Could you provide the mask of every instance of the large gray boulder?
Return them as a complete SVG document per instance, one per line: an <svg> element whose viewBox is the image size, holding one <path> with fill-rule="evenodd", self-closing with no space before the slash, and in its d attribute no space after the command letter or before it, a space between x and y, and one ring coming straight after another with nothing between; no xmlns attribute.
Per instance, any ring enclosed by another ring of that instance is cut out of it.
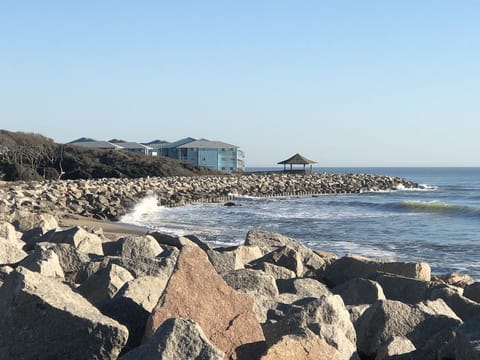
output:
<svg viewBox="0 0 480 360"><path fill-rule="evenodd" d="M295 250L300 256L304 271L300 276L309 275L307 276L313 275L324 268L326 264L325 260L311 249L296 240L280 234L261 230L259 229L252 229L247 234L245 242L245 245L254 246L258 246L264 255L278 248L287 246Z"/></svg>
<svg viewBox="0 0 480 360"><path fill-rule="evenodd" d="M340 295L346 305L350 305L371 304L378 300L384 300L385 296L382 288L378 282L366 279L359 278L355 278L344 283L332 289L332 293Z"/></svg>
<svg viewBox="0 0 480 360"><path fill-rule="evenodd" d="M19 265L24 267L32 271L37 272L45 276L64 279L64 273L59 261L57 254L51 249L46 248L41 246L36 246L35 251L21 261Z"/></svg>
<svg viewBox="0 0 480 360"><path fill-rule="evenodd" d="M12 242L16 242L20 239L22 235L21 233L16 231L14 226L8 222L4 221L0 221L0 237Z"/></svg>
<svg viewBox="0 0 480 360"><path fill-rule="evenodd" d="M448 285L464 288L474 283L474 280L469 276L470 275L457 273L453 272L455 273L450 273L442 275L432 276L432 281L437 281L442 282Z"/></svg>
<svg viewBox="0 0 480 360"><path fill-rule="evenodd" d="M51 231L42 236L40 240L41 241L53 243L63 243L72 245L79 251L86 254L104 255L102 245L102 239L98 235L88 232L81 227L77 226L63 231Z"/></svg>
<svg viewBox="0 0 480 360"><path fill-rule="evenodd" d="M113 242L103 244L103 248L105 255L112 256L116 256L130 258L154 258L163 252L162 248L153 236L148 235L144 236L132 236L121 238Z"/></svg>
<svg viewBox="0 0 480 360"><path fill-rule="evenodd" d="M258 246L235 246L237 247L222 248L218 248L206 251L209 259L219 274L234 270L243 269L247 263L248 263L263 256Z"/></svg>
<svg viewBox="0 0 480 360"><path fill-rule="evenodd" d="M0 334L9 336L0 336L0 353L2 358L7 359L107 359L116 359L128 339L128 330L117 322L103 315L80 295L76 293L68 286L54 279L30 271L22 267L18 268L6 276L4 284L0 289Z"/></svg>
<svg viewBox="0 0 480 360"><path fill-rule="evenodd" d="M60 266L64 274L65 279L73 283L79 283L86 280L87 276L82 278L81 274L83 269L92 261L93 256L81 252L74 246L70 244L66 244L60 243L58 244L42 242L37 244L37 247L53 251L57 255Z"/></svg>
<svg viewBox="0 0 480 360"><path fill-rule="evenodd" d="M106 262L118 265L128 270L132 274L134 278L146 276L163 276L167 268L172 270L175 265L179 254L179 250L175 248L170 248L165 250L156 258L136 258L114 257L106 257L103 262Z"/></svg>
<svg viewBox="0 0 480 360"><path fill-rule="evenodd" d="M430 297L433 301L433 299L443 299L448 306L464 321L466 321L475 317L480 316L480 304L465 297L459 294L456 290L449 288L440 288L432 291Z"/></svg>
<svg viewBox="0 0 480 360"><path fill-rule="evenodd" d="M467 321L457 329L456 333L455 342L455 350L456 360L480 360L480 317L476 317Z"/></svg>
<svg viewBox="0 0 480 360"><path fill-rule="evenodd" d="M157 232L149 232L148 234L157 240L160 245L166 245L175 247L179 249L183 248L185 246L195 245L199 247L204 251L211 250L210 246L202 241L196 237L191 235L187 236L176 236L168 234Z"/></svg>
<svg viewBox="0 0 480 360"><path fill-rule="evenodd" d="M26 250L32 249L37 239L48 232L57 228L58 224L56 219L53 215L46 213L40 213L40 214L23 211L16 211L12 218L12 223L17 230L23 233L22 240L27 243Z"/></svg>
<svg viewBox="0 0 480 360"><path fill-rule="evenodd" d="M223 360L225 354L214 346L208 339L200 327L195 321L178 318L169 318L162 323L147 343L129 352L120 358L122 360L156 360L160 359L165 360Z"/></svg>
<svg viewBox="0 0 480 360"><path fill-rule="evenodd" d="M102 313L116 320L127 327L130 335L124 351L128 351L133 348L139 346L141 342L149 316L159 299L164 290L174 268L165 267L165 271L162 275L138 277L125 283L121 289L117 292L111 300L103 304L100 308Z"/></svg>
<svg viewBox="0 0 480 360"><path fill-rule="evenodd" d="M297 277L301 277L304 273L304 268L301 255L297 251L292 248L288 246L284 246L276 249L267 254L260 258L250 263L253 268L257 268L259 263L265 262L269 263L286 268L294 272Z"/></svg>
<svg viewBox="0 0 480 360"><path fill-rule="evenodd" d="M425 263L412 263L389 261L368 258L360 256L349 255L341 258L327 266L321 277L326 281L329 286L336 286L354 278L368 278L373 274L380 272L389 273L422 280L430 281L431 274L430 266Z"/></svg>
<svg viewBox="0 0 480 360"><path fill-rule="evenodd" d="M445 288L447 285L437 282L433 282L396 275L388 274L378 274L372 277L380 284L387 299L400 301L409 304L415 304L425 300L430 299L433 290L440 288Z"/></svg>
<svg viewBox="0 0 480 360"><path fill-rule="evenodd" d="M407 337L417 349L427 350L431 353L435 354L441 346L452 339L452 334L462 322L456 315L442 300L428 301L415 305L409 305L395 300L379 300L370 306L356 322L356 329L358 337L357 342L358 353L367 358L374 358L383 346L387 344L393 336Z"/></svg>
<svg viewBox="0 0 480 360"><path fill-rule="evenodd" d="M121 287L128 281L133 280L133 276L125 269L120 266L114 264L110 264L106 267L103 267L93 274L78 287L77 291L93 304L98 307L111 300Z"/></svg>
<svg viewBox="0 0 480 360"><path fill-rule="evenodd" d="M289 279L297 277L293 271L281 266L266 262L260 262L252 264L248 264L244 267L262 271L269 275L273 276L276 280L281 279Z"/></svg>
<svg viewBox="0 0 480 360"><path fill-rule="evenodd" d="M350 320L350 316L340 296L336 295L322 295L320 298L310 302L303 307L292 307L289 314L284 318L276 322L268 322L262 325L267 343L271 346L277 342L284 336L290 334L295 334L301 329L309 329L326 341L330 345L337 349L342 359L348 360L356 358L356 335L354 327Z"/></svg>
<svg viewBox="0 0 480 360"><path fill-rule="evenodd" d="M311 278L294 278L292 279L280 279L276 281L279 292L280 292L279 301L289 304L296 302L303 299L314 300L324 295L326 296L331 295L330 291L326 286L315 279Z"/></svg>
<svg viewBox="0 0 480 360"><path fill-rule="evenodd" d="M18 240L14 240L6 239L0 236L0 265L4 265L13 264L17 263L29 255L25 251L21 250L24 243Z"/></svg>
<svg viewBox="0 0 480 360"><path fill-rule="evenodd" d="M275 281L273 277L262 272L249 269L241 269L228 272L223 275L223 278L227 284L236 290L251 296L254 302L254 310L260 323L267 321L267 313L270 308L274 306L278 298L279 293Z"/></svg>

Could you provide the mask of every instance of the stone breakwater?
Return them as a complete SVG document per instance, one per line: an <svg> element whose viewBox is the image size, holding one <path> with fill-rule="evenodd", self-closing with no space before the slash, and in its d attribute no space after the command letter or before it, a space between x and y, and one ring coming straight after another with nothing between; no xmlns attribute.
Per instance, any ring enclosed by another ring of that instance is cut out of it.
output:
<svg viewBox="0 0 480 360"><path fill-rule="evenodd" d="M229 200L239 195L260 197L273 196L296 196L322 194L355 193L366 191L392 190L408 188L419 188L418 184L401 178L363 174L324 174L303 175L281 174L213 176L124 179L109 179L18 183L14 184L4 183L0 188L0 213L12 213L17 210L24 210L39 212L48 212L60 214L75 214L102 219L115 219L124 214L138 201L147 195L157 195L160 205L169 206L178 206L196 202L219 202Z"/></svg>
<svg viewBox="0 0 480 360"><path fill-rule="evenodd" d="M312 250L291 238L257 229L249 230L243 245L225 248L212 248L194 236L181 237L152 232L138 236L106 238L100 229L60 228L52 215L16 211L13 222L0 222L0 335L0 355L1 359L64 359L181 360L185 359L294 360L300 359L363 360L411 359L415 360L480 359L480 285L467 276L451 275L432 277L427 263L386 261L356 256L338 257L330 253Z"/></svg>

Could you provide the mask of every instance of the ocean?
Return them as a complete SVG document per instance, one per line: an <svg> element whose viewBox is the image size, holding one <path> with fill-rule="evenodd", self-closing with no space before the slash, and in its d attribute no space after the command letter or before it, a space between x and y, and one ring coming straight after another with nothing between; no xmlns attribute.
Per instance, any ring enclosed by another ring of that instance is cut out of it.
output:
<svg viewBox="0 0 480 360"><path fill-rule="evenodd" d="M158 207L155 198L145 198L128 214L123 217L122 222L144 226L164 232L180 235L192 234L216 246L222 246L242 244L249 229L258 228L281 233L296 239L312 248L332 252L340 256L349 253L373 257L410 261L424 261L430 264L435 275L453 272L465 273L480 281L480 168L315 168L316 172L353 173L364 173L399 176L427 186L425 189L354 194L264 198L240 197L234 202L240 206L226 207L222 204L197 204L174 208Z"/></svg>

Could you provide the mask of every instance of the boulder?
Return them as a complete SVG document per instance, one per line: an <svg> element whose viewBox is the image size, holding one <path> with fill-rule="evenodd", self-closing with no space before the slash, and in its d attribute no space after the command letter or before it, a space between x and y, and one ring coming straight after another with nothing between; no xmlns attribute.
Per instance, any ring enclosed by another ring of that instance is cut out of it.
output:
<svg viewBox="0 0 480 360"><path fill-rule="evenodd" d="M18 240L12 241L13 240L8 240L0 236L0 265L14 264L17 263L29 255L25 251L21 250L24 243Z"/></svg>
<svg viewBox="0 0 480 360"><path fill-rule="evenodd" d="M448 274L436 276L432 276L432 280L442 282L448 285L455 286L462 288L464 288L474 283L474 281L469 275L465 274L454 273L450 273Z"/></svg>
<svg viewBox="0 0 480 360"><path fill-rule="evenodd" d="M116 359L128 339L128 332L126 328L115 321L103 315L79 294L73 292L71 288L55 279L46 277L23 268L19 267L5 278L5 283L0 289L0 333L9 335L0 337L0 353L4 359Z"/></svg>
<svg viewBox="0 0 480 360"><path fill-rule="evenodd" d="M296 275L293 271L281 266L275 265L271 263L265 262L260 262L253 265L247 263L246 268L249 268L262 271L269 275L273 276L276 280L281 279L288 279L295 278Z"/></svg>
<svg viewBox="0 0 480 360"><path fill-rule="evenodd" d="M328 265L322 275L323 279L331 286L336 286L354 278L367 278L372 274L380 272L384 272L421 280L430 281L431 273L430 266L425 263L411 263L388 261L366 258L367 257L349 255L341 258Z"/></svg>
<svg viewBox="0 0 480 360"><path fill-rule="evenodd" d="M429 301L415 305L409 305L395 300L379 300L368 308L356 322L356 330L358 335L357 344L359 354L367 358L374 358L382 346L388 343L391 338L397 336L408 338L418 350L427 347L430 352L435 354L442 344L447 343L452 337L452 333L462 322L441 299L433 302Z"/></svg>
<svg viewBox="0 0 480 360"><path fill-rule="evenodd" d="M57 228L58 226L57 220L51 214L43 213L40 214L22 211L16 211L12 218L12 223L17 230L23 233L22 239L28 244L35 239L43 235L49 231Z"/></svg>
<svg viewBox="0 0 480 360"><path fill-rule="evenodd" d="M211 249L213 250L207 250L207 255L211 263L214 267L218 274L222 275L227 272L237 269L236 264L236 257L234 253L230 252L221 252Z"/></svg>
<svg viewBox="0 0 480 360"><path fill-rule="evenodd" d="M115 242L103 243L103 250L105 255L112 256L116 256L130 258L154 258L164 251L154 237L147 235L145 236L133 236L121 238Z"/></svg>
<svg viewBox="0 0 480 360"><path fill-rule="evenodd" d="M131 349L140 345L144 334L146 325L150 314L163 292L171 274L171 270L166 269L165 273L160 276L146 276L137 278L126 282L122 288L117 292L113 298L102 305L100 309L102 313L116 320L127 327L129 331L129 338L123 352L129 351Z"/></svg>
<svg viewBox="0 0 480 360"><path fill-rule="evenodd" d="M195 245L199 247L204 251L211 250L210 246L202 241L196 237L191 235L185 236L175 236L158 232L149 232L148 234L157 240L160 245L166 245L175 247L179 249L183 248L183 246Z"/></svg>
<svg viewBox="0 0 480 360"><path fill-rule="evenodd" d="M340 295L346 305L352 305L371 304L378 300L384 300L385 296L382 288L378 282L366 279L359 278L355 278L333 288L332 293Z"/></svg>
<svg viewBox="0 0 480 360"><path fill-rule="evenodd" d="M43 241L53 243L63 243L72 245L79 251L86 254L104 255L102 245L102 239L98 235L90 233L83 229L82 227L77 226L63 231L51 231L44 235L39 241Z"/></svg>
<svg viewBox="0 0 480 360"><path fill-rule="evenodd" d="M281 337L290 334L295 334L301 329L308 329L323 338L326 342L334 347L340 353L341 359L346 359L356 358L356 336L354 327L350 320L350 316L340 296L336 295L323 295L319 298L310 302L303 307L292 307L289 314L285 318L275 322L268 322L262 325L267 342L270 346L279 341Z"/></svg>
<svg viewBox="0 0 480 360"><path fill-rule="evenodd" d="M456 330L455 345L455 350L456 360L476 360L480 359L480 317L476 317L467 321L463 324Z"/></svg>
<svg viewBox="0 0 480 360"><path fill-rule="evenodd" d="M308 299L313 300L325 295L327 296L331 294L330 290L323 284L316 280L312 278L294 278L292 279L280 279L276 281L278 289L280 293L279 301L287 303L293 303L299 300L304 299Z"/></svg>
<svg viewBox="0 0 480 360"><path fill-rule="evenodd" d="M158 303L152 312L147 324L144 339L148 340L159 326L168 318L175 317L194 320L200 325L208 339L228 357L243 359L253 358L263 352L265 345L263 333L253 310L253 300L247 295L238 293L226 284L211 264L206 254L196 246L184 246L180 253L173 273Z"/></svg>
<svg viewBox="0 0 480 360"><path fill-rule="evenodd" d="M443 299L448 306L464 321L471 319L480 315L480 304L469 299L461 295L456 291L450 288L440 288L432 291L430 297L432 300L437 299Z"/></svg>
<svg viewBox="0 0 480 360"><path fill-rule="evenodd" d="M257 229L253 229L248 232L245 241L245 245L258 246L264 255L280 247L287 246L295 250L300 256L304 272L300 276L309 275L307 276L313 275L324 268L326 263L324 259L312 250L294 239L285 236L277 233L269 232Z"/></svg>
<svg viewBox="0 0 480 360"><path fill-rule="evenodd" d="M92 257L87 254L81 252L72 245L70 244L61 244L63 243L56 244L48 243L40 242L42 243L37 243L37 247L39 247L53 251L57 255L60 266L64 274L65 279L73 283L79 283L87 279L86 275L83 279L80 275L83 268L91 261L92 261Z"/></svg>
<svg viewBox="0 0 480 360"><path fill-rule="evenodd" d="M125 269L120 266L114 264L110 264L106 267L101 268L80 285L77 290L82 295L94 305L98 307L102 305L109 300L111 300L121 287L128 281L133 279L132 275Z"/></svg>
<svg viewBox="0 0 480 360"><path fill-rule="evenodd" d="M11 224L5 221L0 221L0 238L3 238L11 242L15 242L18 243L18 240L21 238L22 234L16 231L14 226ZM23 244L22 246L26 244L22 243Z"/></svg>
<svg viewBox="0 0 480 360"><path fill-rule="evenodd" d="M62 268L60 264L59 259L55 252L51 249L46 248L41 246L37 246L33 252L18 264L32 271L37 272L45 276L50 277L57 277L63 279L65 276Z"/></svg>
<svg viewBox="0 0 480 360"><path fill-rule="evenodd" d="M391 359L398 355L408 354L416 350L416 349L412 342L408 338L400 336L394 336L381 346L374 360L386 360Z"/></svg>
<svg viewBox="0 0 480 360"><path fill-rule="evenodd" d="M350 320L356 329L356 324L358 320L363 314L370 306L370 304L362 304L360 305L354 305L356 306L347 305L346 307L349 312L350 316Z"/></svg>
<svg viewBox="0 0 480 360"><path fill-rule="evenodd" d="M237 246L235 247L221 248L217 248L213 250L207 250L207 254L209 259L216 269L219 274L222 274L226 272L239 269L243 269L248 262L259 258L263 256L260 250L257 246Z"/></svg>
<svg viewBox="0 0 480 360"><path fill-rule="evenodd" d="M234 289L240 292L251 296L254 303L254 310L260 323L267 321L267 313L270 308L274 306L278 298L279 293L275 281L273 277L262 272L249 269L241 269L228 272L223 275L225 282Z"/></svg>
<svg viewBox="0 0 480 360"><path fill-rule="evenodd" d="M409 304L415 304L430 298L431 294L434 289L447 287L442 283L428 281L389 274L376 274L373 279L380 284L387 299L400 301Z"/></svg>
<svg viewBox="0 0 480 360"><path fill-rule="evenodd" d="M156 360L160 359L167 360L195 359L200 360L223 360L225 354L214 346L208 339L198 324L194 321L177 318L169 318L162 323L152 336L147 343L129 352L120 358L122 360L135 360L139 359L146 360Z"/></svg>
<svg viewBox="0 0 480 360"><path fill-rule="evenodd" d="M463 294L463 296L464 296L475 302L480 303L480 282L475 282L465 287Z"/></svg>
<svg viewBox="0 0 480 360"><path fill-rule="evenodd" d="M282 336L279 341L278 341L269 348L266 354L261 357L261 360L290 360L294 359L315 360L323 359L327 360L341 360L342 358L338 351L323 339L309 330L305 329L296 334L290 334Z"/></svg>
<svg viewBox="0 0 480 360"><path fill-rule="evenodd" d="M259 263L266 262L289 269L295 273L295 275L299 277L303 275L304 269L301 256L296 250L287 246L283 246L278 248L258 259L250 263L253 268L257 267Z"/></svg>
<svg viewBox="0 0 480 360"><path fill-rule="evenodd" d="M151 258L136 258L108 257L107 261L120 266L128 270L134 277L151 276L162 276L167 271L171 272L176 264L179 253L179 250L175 248L170 248L164 250L159 257L153 259Z"/></svg>

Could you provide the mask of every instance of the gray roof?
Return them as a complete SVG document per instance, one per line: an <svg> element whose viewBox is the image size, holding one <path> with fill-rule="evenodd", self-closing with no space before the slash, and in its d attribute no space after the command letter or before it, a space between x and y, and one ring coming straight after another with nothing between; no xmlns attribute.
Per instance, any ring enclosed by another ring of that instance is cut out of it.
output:
<svg viewBox="0 0 480 360"><path fill-rule="evenodd" d="M189 137L187 137L168 144L167 145L166 147L169 148L174 148L179 147L185 144L195 141L196 139Z"/></svg>
<svg viewBox="0 0 480 360"><path fill-rule="evenodd" d="M125 149L151 149L152 147L140 143L134 142L117 142L119 143L115 143Z"/></svg>
<svg viewBox="0 0 480 360"><path fill-rule="evenodd" d="M237 149L239 147L238 146L219 141L212 141L204 139L200 139L200 140L193 141L183 145L177 147L180 148L216 148L214 149L223 148L233 148Z"/></svg>
<svg viewBox="0 0 480 360"><path fill-rule="evenodd" d="M297 153L291 157L283 161L277 163L280 164L314 164L318 162L311 160L310 160Z"/></svg>
<svg viewBox="0 0 480 360"><path fill-rule="evenodd" d="M72 142L68 144L79 146L90 148L107 149L122 149L123 147L116 144L105 141L82 141L78 142Z"/></svg>

